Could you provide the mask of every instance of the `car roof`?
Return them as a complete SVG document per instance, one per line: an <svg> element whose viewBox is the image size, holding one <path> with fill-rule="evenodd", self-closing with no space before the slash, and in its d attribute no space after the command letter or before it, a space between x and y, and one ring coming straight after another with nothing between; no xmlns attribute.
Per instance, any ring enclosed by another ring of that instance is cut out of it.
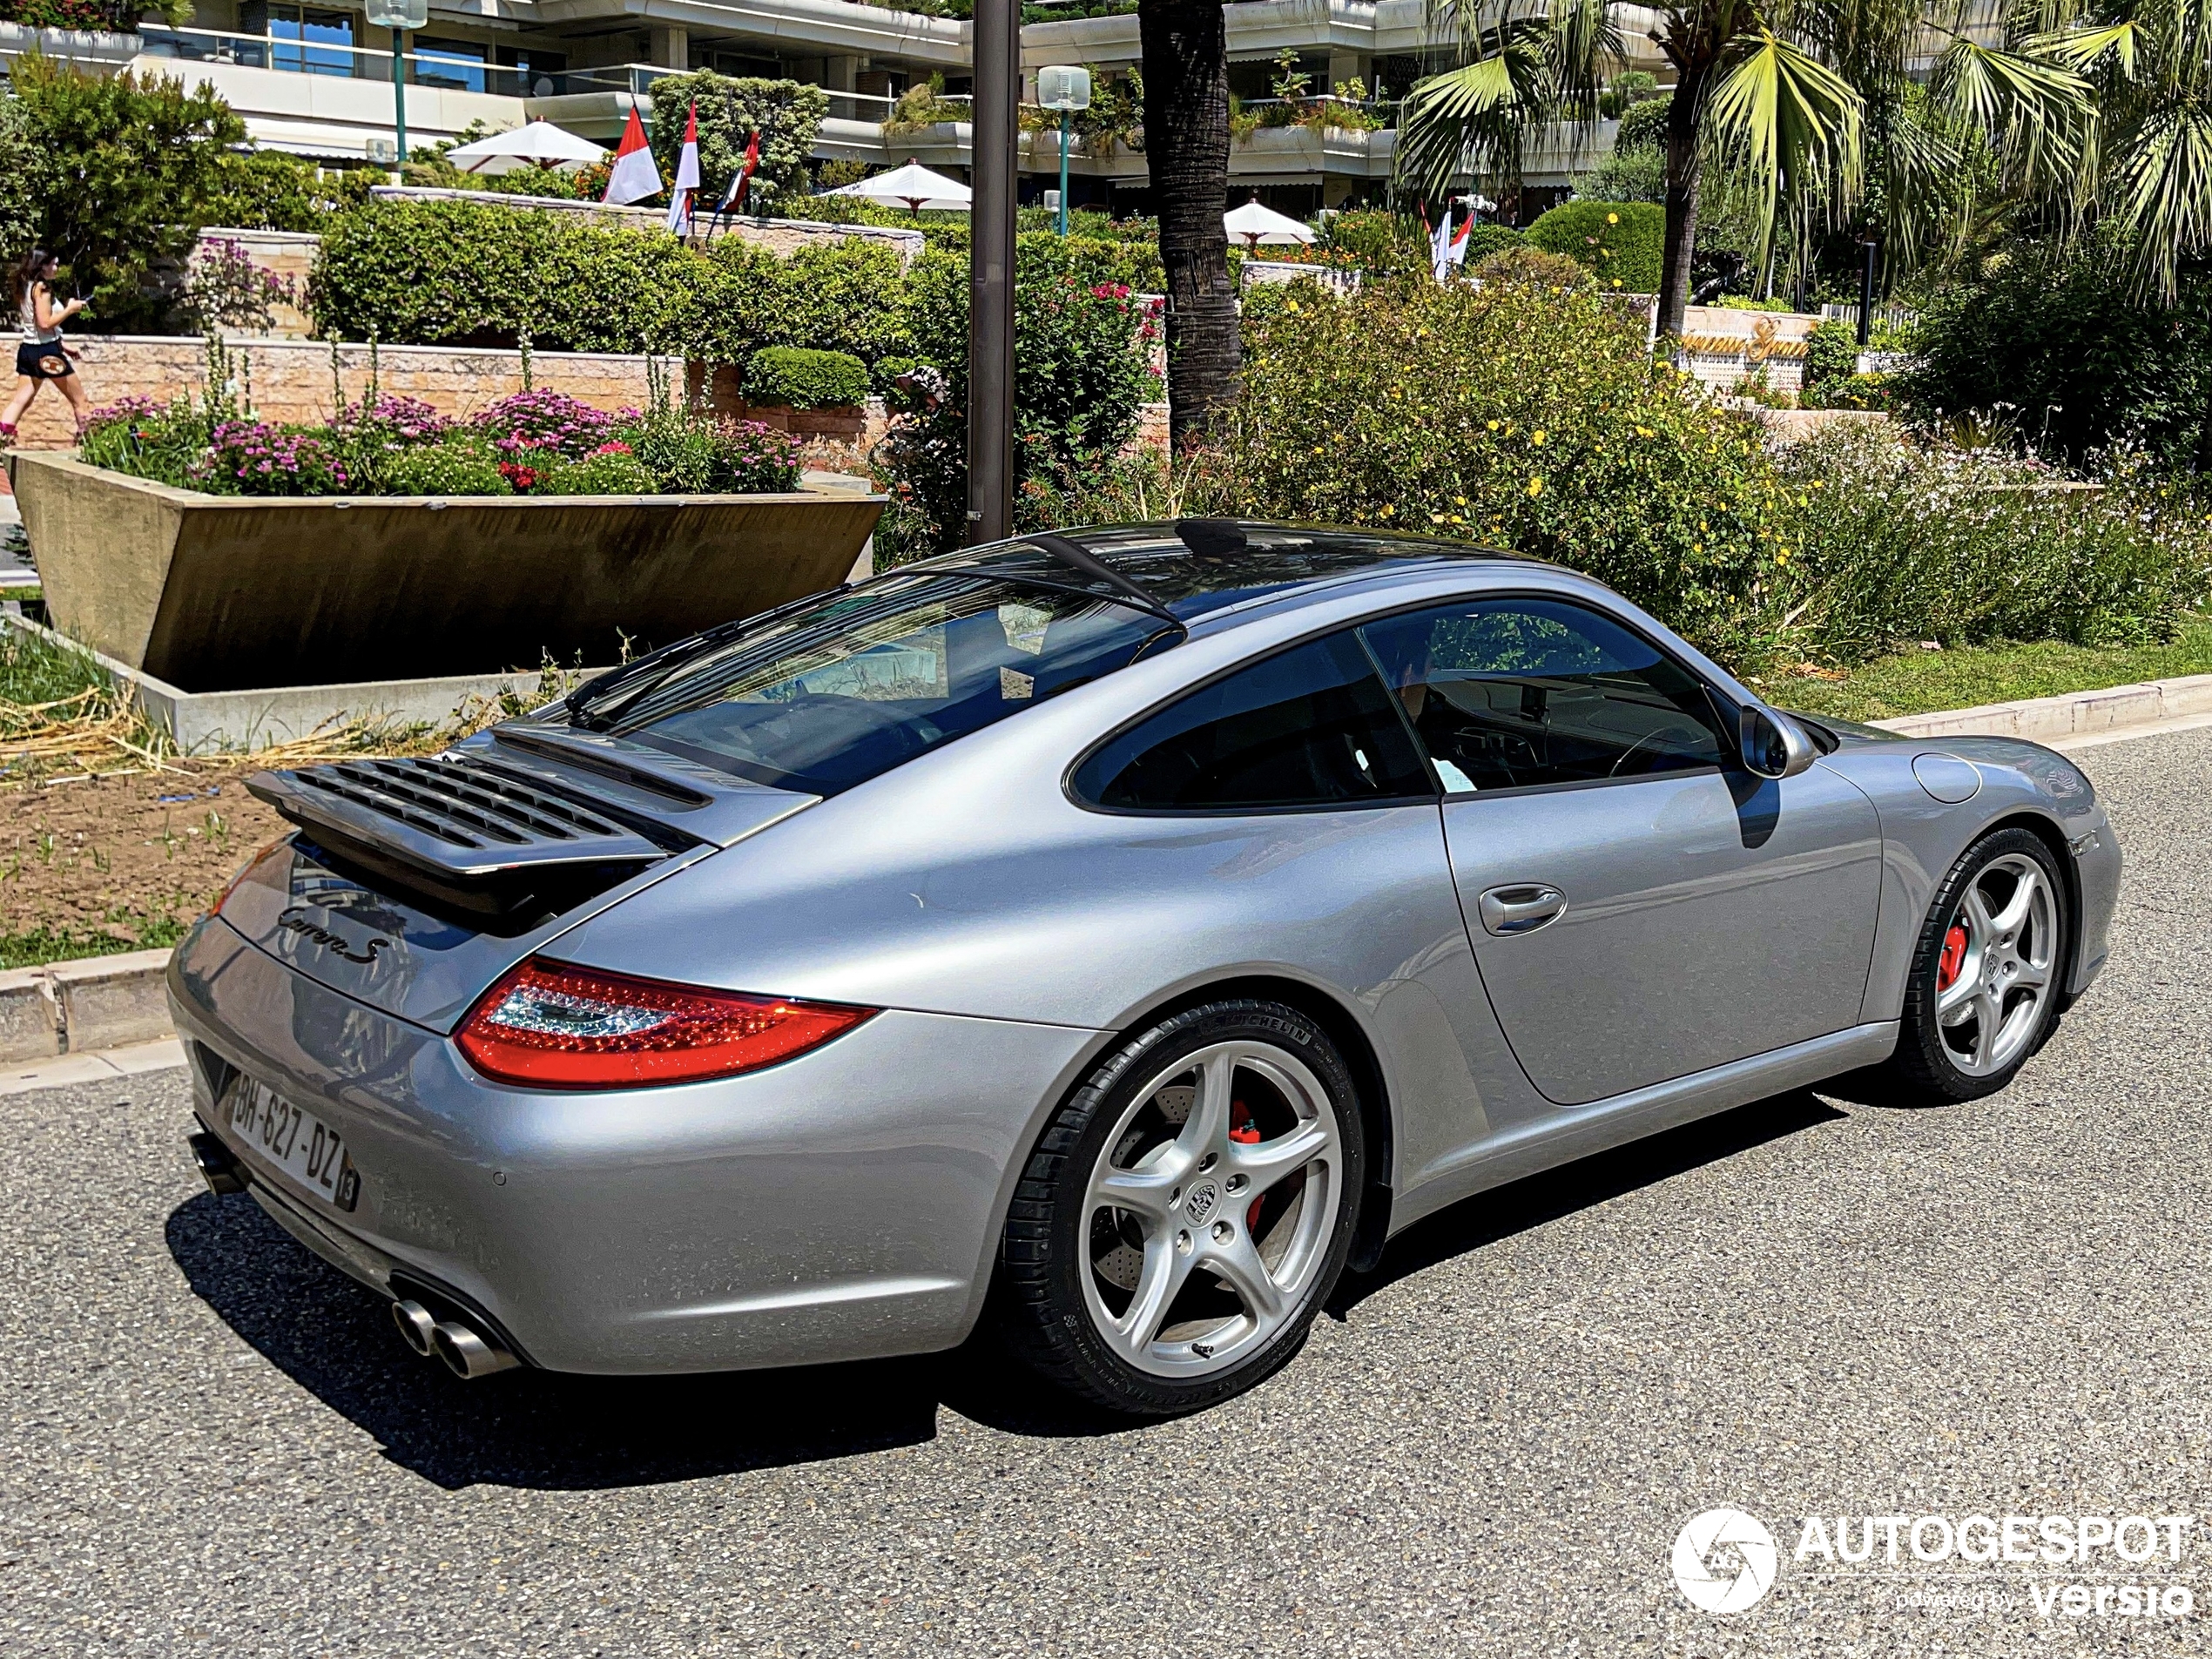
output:
<svg viewBox="0 0 2212 1659"><path fill-rule="evenodd" d="M1512 553L1388 531L1228 519L1186 519L1052 531L1052 539L1080 549L1187 622L1260 601L1289 598L1303 590L1334 589L1360 581L1447 565L1532 563ZM980 567L1026 573L1106 594L1112 590L1104 580L1081 572L1046 550L1034 535L976 547L904 568L954 570Z"/></svg>

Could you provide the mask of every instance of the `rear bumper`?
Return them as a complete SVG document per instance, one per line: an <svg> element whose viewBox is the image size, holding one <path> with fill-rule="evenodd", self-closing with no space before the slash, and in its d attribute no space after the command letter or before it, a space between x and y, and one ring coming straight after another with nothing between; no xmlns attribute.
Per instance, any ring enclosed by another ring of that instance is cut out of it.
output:
<svg viewBox="0 0 2212 1659"><path fill-rule="evenodd" d="M597 1373L699 1371L826 1361L940 1349L962 1340L978 1312L1018 1159L1100 1035L1070 1028L888 1011L794 1062L716 1082L604 1094L539 1092L494 1085L469 1069L448 1041L305 979L216 920L199 926L176 954L168 984L178 1030L192 1046L198 1113L248 1169L254 1196L295 1238L355 1277L391 1294L394 1278L417 1280L479 1312L536 1365ZM344 1213L294 1186L231 1133L215 1098L226 1066L251 1075L339 1130L361 1176L357 1208Z"/></svg>

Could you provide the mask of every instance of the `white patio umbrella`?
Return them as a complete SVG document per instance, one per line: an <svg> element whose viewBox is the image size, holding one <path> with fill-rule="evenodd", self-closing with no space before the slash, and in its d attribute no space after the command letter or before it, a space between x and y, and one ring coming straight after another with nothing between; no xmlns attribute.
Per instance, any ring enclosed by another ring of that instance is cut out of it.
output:
<svg viewBox="0 0 2212 1659"><path fill-rule="evenodd" d="M589 165L604 158L605 149L540 118L513 131L501 132L447 152L447 158L462 171L496 176L529 165L555 168Z"/></svg>
<svg viewBox="0 0 2212 1659"><path fill-rule="evenodd" d="M1317 239L1314 232L1303 223L1264 207L1255 199L1224 214L1224 227L1231 237L1244 239L1248 250L1255 250L1260 244L1312 244Z"/></svg>
<svg viewBox="0 0 2212 1659"><path fill-rule="evenodd" d="M855 197L892 206L903 206L918 213L922 208L967 211L972 206L972 192L968 185L925 167L911 158L902 166L823 193L829 195Z"/></svg>

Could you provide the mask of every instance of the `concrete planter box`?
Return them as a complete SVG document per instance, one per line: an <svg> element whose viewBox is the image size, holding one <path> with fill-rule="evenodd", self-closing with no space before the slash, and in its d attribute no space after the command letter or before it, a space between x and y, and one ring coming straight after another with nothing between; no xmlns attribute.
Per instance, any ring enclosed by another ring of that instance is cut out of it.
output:
<svg viewBox="0 0 2212 1659"><path fill-rule="evenodd" d="M864 439L868 428L868 411L865 405L801 408L787 405L756 404L747 401L742 388L742 370L735 364L712 364L693 359L686 363L686 400L721 418L757 421L802 439L824 438L855 445Z"/></svg>
<svg viewBox="0 0 2212 1659"><path fill-rule="evenodd" d="M786 495L722 496L250 499L204 496L86 466L66 455L18 452L10 458L15 487L55 628L120 663L191 693L484 675L535 667L548 655L567 665L619 661L624 636L640 649L836 585L846 577L872 533L886 499L846 479Z"/></svg>

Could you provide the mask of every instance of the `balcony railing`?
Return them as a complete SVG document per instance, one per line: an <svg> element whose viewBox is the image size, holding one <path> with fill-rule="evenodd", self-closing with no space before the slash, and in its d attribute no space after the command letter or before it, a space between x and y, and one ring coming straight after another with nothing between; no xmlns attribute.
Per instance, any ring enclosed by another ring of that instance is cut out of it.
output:
<svg viewBox="0 0 2212 1659"><path fill-rule="evenodd" d="M144 56L388 83L393 76L391 52L340 43L150 25L142 29ZM485 63L432 50L402 55L404 79L411 85L528 99L609 92L648 97L653 82L678 71L664 66L631 64L560 71ZM833 116L880 123L899 102L891 97L824 88Z"/></svg>

